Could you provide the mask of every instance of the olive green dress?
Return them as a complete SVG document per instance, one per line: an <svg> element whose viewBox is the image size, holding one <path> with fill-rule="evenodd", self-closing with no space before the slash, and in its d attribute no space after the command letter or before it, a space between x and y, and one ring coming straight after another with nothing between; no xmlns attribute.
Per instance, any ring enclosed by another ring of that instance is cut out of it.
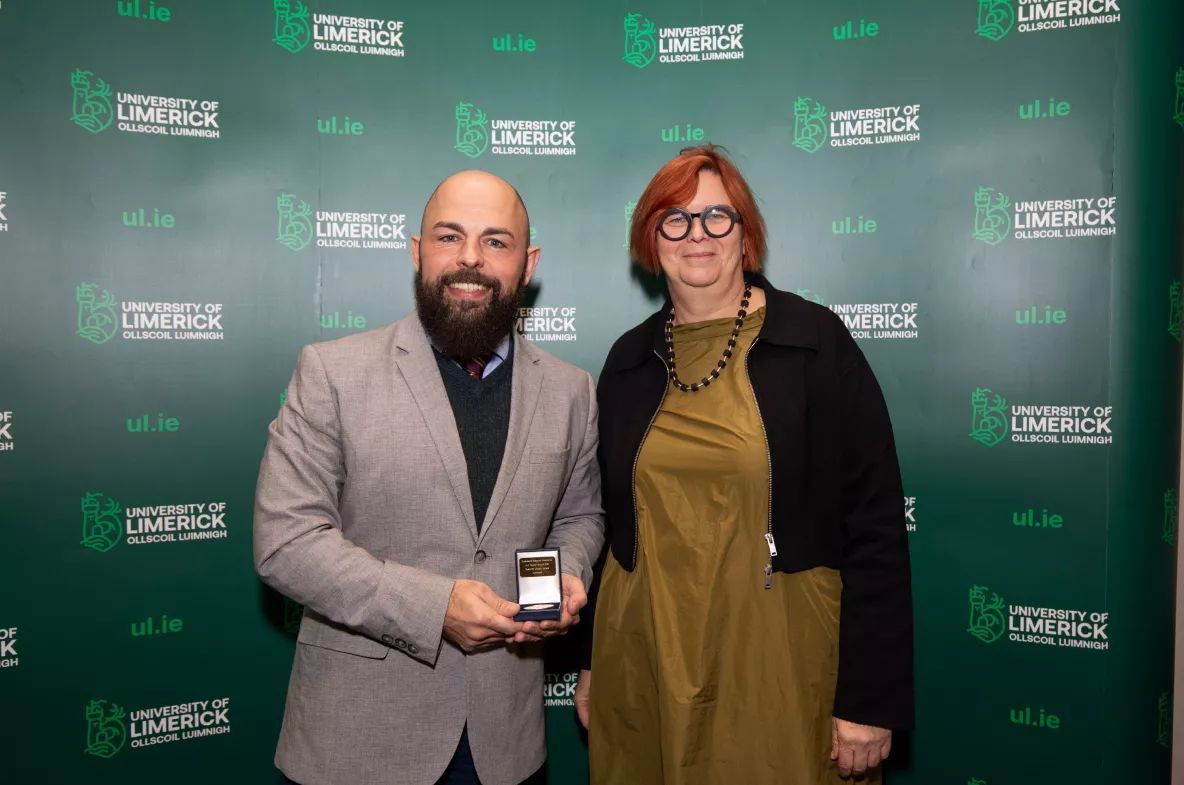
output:
<svg viewBox="0 0 1184 785"><path fill-rule="evenodd" d="M764 319L764 308L747 317L732 357L719 379L697 392L684 393L671 385L644 442L635 470L638 547L636 570L627 573L610 554L604 570L595 621L589 734L591 785L839 785L837 764L830 760L832 707L836 680L841 579L837 571L821 567L796 574L773 573L771 588L765 589L770 489L767 444L744 361ZM674 327L674 346L680 380L688 384L701 378L719 361L735 323L734 317ZM878 771L866 782L879 782Z"/></svg>

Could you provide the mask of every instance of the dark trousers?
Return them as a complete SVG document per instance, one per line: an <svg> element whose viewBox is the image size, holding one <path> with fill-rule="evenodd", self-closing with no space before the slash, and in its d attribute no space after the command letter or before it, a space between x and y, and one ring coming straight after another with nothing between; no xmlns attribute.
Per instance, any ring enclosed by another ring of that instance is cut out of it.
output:
<svg viewBox="0 0 1184 785"><path fill-rule="evenodd" d="M443 775L435 785L481 785L477 776L467 735L466 726L453 757ZM545 781L545 766L525 781L522 785L543 785ZM284 778L289 785L299 785L293 781Z"/></svg>

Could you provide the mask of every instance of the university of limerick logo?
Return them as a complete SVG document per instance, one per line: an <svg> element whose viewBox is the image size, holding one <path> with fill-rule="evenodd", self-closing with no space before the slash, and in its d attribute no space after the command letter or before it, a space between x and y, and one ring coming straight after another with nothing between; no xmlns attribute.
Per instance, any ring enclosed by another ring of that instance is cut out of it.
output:
<svg viewBox="0 0 1184 785"><path fill-rule="evenodd" d="M286 193L278 195L276 203L278 215L277 242L294 251L302 250L309 245L313 234L313 228L311 216L312 211L307 202L298 199L295 195Z"/></svg>
<svg viewBox="0 0 1184 785"><path fill-rule="evenodd" d="M1170 305L1168 331L1177 341L1181 341L1182 330L1184 330L1184 308L1182 308L1181 295L1181 282L1178 279L1170 284L1169 291Z"/></svg>
<svg viewBox="0 0 1184 785"><path fill-rule="evenodd" d="M1008 197L992 188L979 187L974 193L975 213L974 238L994 246L1010 235L1012 227L1011 217L1007 209L1011 203Z"/></svg>
<svg viewBox="0 0 1184 785"><path fill-rule="evenodd" d="M795 293L799 296L808 301L816 303L820 305L825 305L824 298L808 289L797 289Z"/></svg>
<svg viewBox="0 0 1184 785"><path fill-rule="evenodd" d="M281 47L291 53L299 52L306 47L311 38L308 19L309 13L307 8L300 0L296 0L294 5L288 0L274 0L275 22L275 36L272 40Z"/></svg>
<svg viewBox="0 0 1184 785"><path fill-rule="evenodd" d="M810 98L799 96L794 103L794 114L795 120L793 146L808 153L815 153L825 144L828 132L825 121L826 109L822 104Z"/></svg>
<svg viewBox="0 0 1184 785"><path fill-rule="evenodd" d="M70 77L73 90L72 122L90 132L98 133L109 127L114 116L110 99L112 92L110 85L94 76L92 72L77 69Z"/></svg>
<svg viewBox="0 0 1184 785"><path fill-rule="evenodd" d="M1157 741L1159 745L1170 749L1172 745L1172 701L1170 693L1164 692L1159 696L1158 703L1159 718L1158 718Z"/></svg>
<svg viewBox="0 0 1184 785"><path fill-rule="evenodd" d="M455 148L470 158L477 158L486 151L489 140L487 126L488 118L486 114L469 103L462 102L457 105L455 112L456 120L456 144Z"/></svg>
<svg viewBox="0 0 1184 785"><path fill-rule="evenodd" d="M1173 488L1164 492L1163 499L1163 524L1162 539L1170 545L1175 546L1177 537L1178 519L1178 510L1177 491Z"/></svg>
<svg viewBox="0 0 1184 785"><path fill-rule="evenodd" d="M284 597L284 620L283 625L285 632L293 635L297 635L300 629L304 606L290 598Z"/></svg>
<svg viewBox="0 0 1184 785"><path fill-rule="evenodd" d="M997 41L1006 35L1013 27L1015 20L1015 13L1012 4L1012 0L978 0L978 13L976 34L993 41Z"/></svg>
<svg viewBox="0 0 1184 785"><path fill-rule="evenodd" d="M87 705L85 711L87 726L87 740L86 753L107 759L111 758L122 749L126 742L127 732L124 720L125 712L122 707L104 700L92 700Z"/></svg>
<svg viewBox="0 0 1184 785"><path fill-rule="evenodd" d="M991 591L989 601L987 598L989 589L984 586L973 586L969 591L970 613L969 626L967 631L982 642L989 643L996 641L1003 635L1005 628L1005 621L1003 612L1004 600L996 594Z"/></svg>
<svg viewBox="0 0 1184 785"><path fill-rule="evenodd" d="M1175 78L1175 110L1173 119L1182 127L1184 127L1184 67L1180 67L1176 73Z"/></svg>
<svg viewBox="0 0 1184 785"><path fill-rule="evenodd" d="M625 235L624 240L624 248L628 249L630 246L630 232L632 219L637 203L636 201L630 201L626 203L624 210L624 231Z"/></svg>
<svg viewBox="0 0 1184 785"><path fill-rule="evenodd" d="M115 500L108 498L105 505L101 504L102 493L87 493L81 499L81 507L83 515L81 545L105 553L120 541L122 534L122 527L120 519L121 506Z"/></svg>
<svg viewBox="0 0 1184 785"><path fill-rule="evenodd" d="M78 307L78 327L76 334L96 344L104 344L116 334L118 322L115 310L116 300L108 291L99 289L98 285L83 283L76 288L76 296Z"/></svg>
<svg viewBox="0 0 1184 785"><path fill-rule="evenodd" d="M985 388L977 388L972 395L973 412L971 438L989 447L995 446L1007 436L1008 424L1006 416L1006 400Z"/></svg>
<svg viewBox="0 0 1184 785"><path fill-rule="evenodd" d="M651 21L638 14L629 13L625 16L624 21L625 39L623 60L639 69L648 66L653 60L656 53L655 26Z"/></svg>

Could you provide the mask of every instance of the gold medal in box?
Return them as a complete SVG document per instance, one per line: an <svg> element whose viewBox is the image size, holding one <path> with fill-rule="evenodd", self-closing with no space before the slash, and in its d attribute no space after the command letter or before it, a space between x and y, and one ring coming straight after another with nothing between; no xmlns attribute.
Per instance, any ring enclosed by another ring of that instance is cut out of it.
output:
<svg viewBox="0 0 1184 785"><path fill-rule="evenodd" d="M561 618L562 599L560 549L521 549L515 550L519 613L514 617L514 621L532 621L557 620Z"/></svg>

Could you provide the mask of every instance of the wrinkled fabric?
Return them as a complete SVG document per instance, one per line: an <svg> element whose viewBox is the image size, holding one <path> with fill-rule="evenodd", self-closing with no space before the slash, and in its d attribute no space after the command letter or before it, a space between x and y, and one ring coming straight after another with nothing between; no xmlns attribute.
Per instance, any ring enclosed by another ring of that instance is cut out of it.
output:
<svg viewBox="0 0 1184 785"><path fill-rule="evenodd" d="M772 589L764 589L764 568L768 561L769 471L766 441L743 361L763 322L763 309L747 317L731 359L719 379L694 394L671 387L641 449L636 471L639 551L637 569L628 573L608 554L596 617L589 739L592 785L714 785L718 783L832 785L843 782L830 758L831 716L836 678L841 581L838 571L822 567L794 574L774 573ZM736 321L728 318L674 327L675 354L679 378L687 385L704 377L719 360Z"/></svg>

